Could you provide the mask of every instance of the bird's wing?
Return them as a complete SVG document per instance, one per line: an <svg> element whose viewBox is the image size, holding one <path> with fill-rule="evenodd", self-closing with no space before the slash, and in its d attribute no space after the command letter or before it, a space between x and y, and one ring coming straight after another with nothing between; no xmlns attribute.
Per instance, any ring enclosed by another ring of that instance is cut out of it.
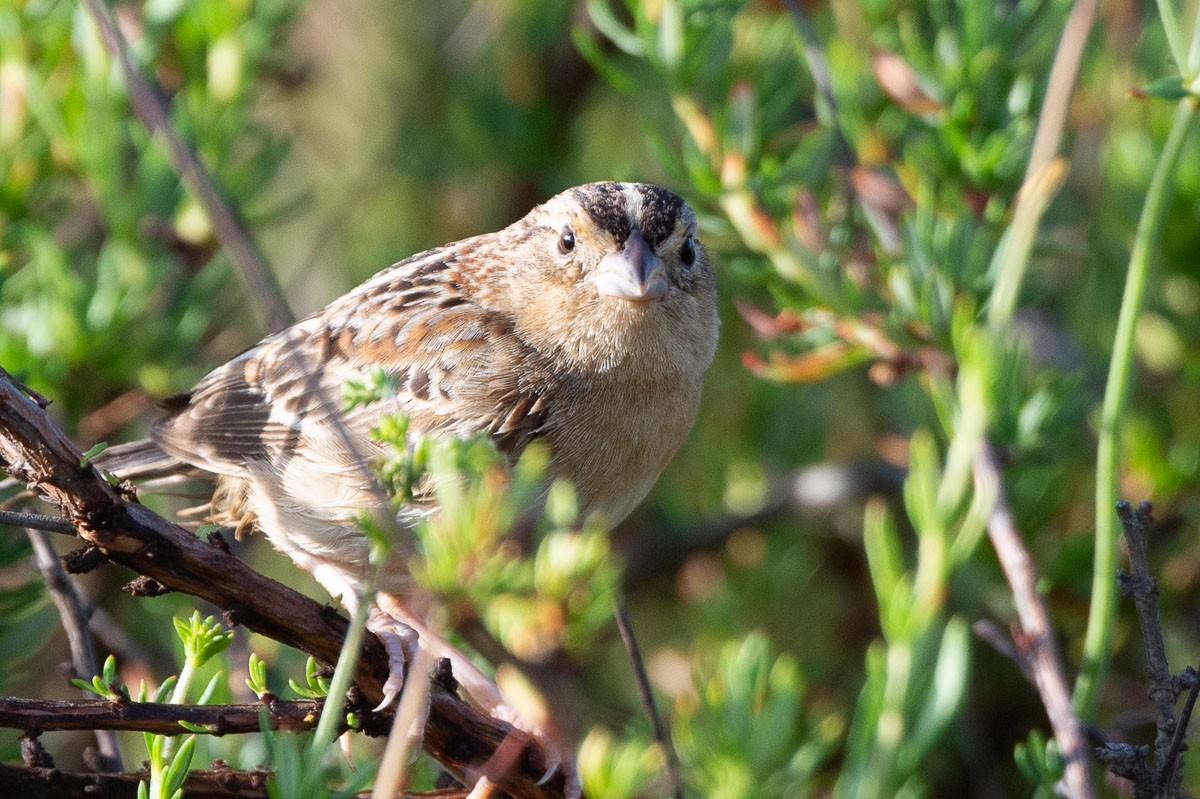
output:
<svg viewBox="0 0 1200 799"><path fill-rule="evenodd" d="M352 469L361 472L361 459L375 456L367 432L382 412L398 410L410 416L412 435L444 433L463 436L487 430L505 451L519 452L544 422L546 410L536 371L528 369L529 351L514 333L510 317L481 303L458 267L457 256L463 243L419 254L383 272L318 313L273 336L208 375L192 391L166 401L167 416L155 425L153 438L166 453L216 474L237 477L283 472L294 457L319 458L326 474ZM342 388L351 378L362 377L377 365L396 381L396 397L348 412L343 410Z"/></svg>

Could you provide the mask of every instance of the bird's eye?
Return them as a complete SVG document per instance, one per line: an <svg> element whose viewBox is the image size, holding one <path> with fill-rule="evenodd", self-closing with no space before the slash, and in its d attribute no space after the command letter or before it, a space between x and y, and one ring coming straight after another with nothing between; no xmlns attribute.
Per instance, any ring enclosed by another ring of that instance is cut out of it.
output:
<svg viewBox="0 0 1200 799"><path fill-rule="evenodd" d="M680 252L680 258L683 264L689 267L694 264L696 255L695 246L691 237L688 237L682 244Z"/></svg>
<svg viewBox="0 0 1200 799"><path fill-rule="evenodd" d="M561 254L566 255L574 249L575 245L575 237L574 233L570 227L564 227L560 235L558 243L558 249Z"/></svg>

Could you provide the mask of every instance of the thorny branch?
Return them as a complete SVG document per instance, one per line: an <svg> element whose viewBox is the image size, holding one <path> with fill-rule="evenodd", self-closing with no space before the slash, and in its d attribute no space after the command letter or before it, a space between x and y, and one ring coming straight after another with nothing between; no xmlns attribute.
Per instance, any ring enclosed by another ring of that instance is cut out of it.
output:
<svg viewBox="0 0 1200 799"><path fill-rule="evenodd" d="M107 483L93 466L80 463L80 454L69 439L29 397L0 368L0 467L57 503L85 541L110 560L144 575L164 587L202 598L225 610L226 622L241 625L310 654L324 663L335 663L348 626L344 617L287 587L261 575L218 546L201 540L138 504L127 489ZM547 799L564 796L564 779L561 770L542 783L548 759L541 747L524 733L474 710L456 695L453 677L442 663L431 686L430 711L424 733L424 749L454 775L471 785L482 774L515 799ZM368 727L372 726L369 708L380 701L389 659L377 638L368 636L355 676L355 684L366 706L362 712ZM506 756L493 758L503 744ZM373 718L386 728L387 719Z"/></svg>

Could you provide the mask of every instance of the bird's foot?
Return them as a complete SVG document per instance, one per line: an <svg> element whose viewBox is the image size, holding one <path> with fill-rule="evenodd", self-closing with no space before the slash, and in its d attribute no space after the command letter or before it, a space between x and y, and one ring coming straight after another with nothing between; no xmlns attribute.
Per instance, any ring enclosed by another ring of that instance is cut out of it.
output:
<svg viewBox="0 0 1200 799"><path fill-rule="evenodd" d="M536 701L512 703L505 698L494 680L485 675L467 656L426 625L423 619L406 604L403 597L385 593L376 598L386 610L387 618L419 634L422 648L435 658L446 658L450 660L454 676L468 702L477 709L498 720L506 722L532 737L539 745L546 757L546 766L538 784L545 784L561 771L565 778L565 799L577 799L582 796L574 749L553 724L548 711ZM528 712L523 714L517 707L527 706ZM481 791L491 790L486 785L476 787Z"/></svg>
<svg viewBox="0 0 1200 799"><path fill-rule="evenodd" d="M544 785L561 772L564 782L564 799L578 799L583 794L577 766L574 747L564 738L559 730L551 723L531 723L527 717L506 702L489 708L491 717L506 722L532 737L545 755L546 760L543 774L536 784Z"/></svg>
<svg viewBox="0 0 1200 799"><path fill-rule="evenodd" d="M389 656L389 675L383 687L384 699L374 710L377 712L389 707L401 693L404 688L408 664L414 661L417 653L419 639L418 634L413 628L394 618L376 606L371 606L366 628L377 636L383 644Z"/></svg>

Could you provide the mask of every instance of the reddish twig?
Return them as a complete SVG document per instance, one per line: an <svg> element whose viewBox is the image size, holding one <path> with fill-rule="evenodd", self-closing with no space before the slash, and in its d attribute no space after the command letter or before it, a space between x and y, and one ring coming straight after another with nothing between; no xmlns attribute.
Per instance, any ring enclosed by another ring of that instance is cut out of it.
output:
<svg viewBox="0 0 1200 799"><path fill-rule="evenodd" d="M1088 753L1082 724L1072 709L1070 693L1053 636L1048 611L1037 589L1034 565L1016 527L1003 485L994 448L985 440L975 458L974 471L977 492L995 497L987 522L988 533L1012 592L1020 626L1017 646L1033 677L1065 763L1063 784L1070 799L1089 799L1094 796L1087 769Z"/></svg>

